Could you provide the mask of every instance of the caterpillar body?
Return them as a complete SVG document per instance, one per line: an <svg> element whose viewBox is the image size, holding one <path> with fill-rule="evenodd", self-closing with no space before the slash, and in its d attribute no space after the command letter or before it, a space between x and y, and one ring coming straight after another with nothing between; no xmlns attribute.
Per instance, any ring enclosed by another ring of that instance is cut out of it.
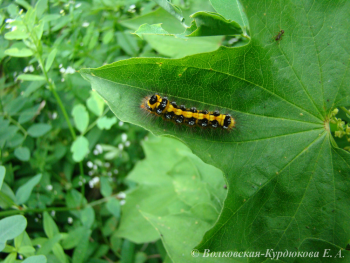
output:
<svg viewBox="0 0 350 263"><path fill-rule="evenodd" d="M190 127L194 127L209 128L213 129L220 128L226 130L232 130L235 126L235 119L229 114L221 114L218 110L212 111L203 110L199 110L195 107L187 108L183 105L178 106L175 101L170 101L167 97L163 97L157 94L151 96L146 98L141 106L141 107L145 109L152 114L162 117L165 121L171 121L177 124L183 124Z"/></svg>

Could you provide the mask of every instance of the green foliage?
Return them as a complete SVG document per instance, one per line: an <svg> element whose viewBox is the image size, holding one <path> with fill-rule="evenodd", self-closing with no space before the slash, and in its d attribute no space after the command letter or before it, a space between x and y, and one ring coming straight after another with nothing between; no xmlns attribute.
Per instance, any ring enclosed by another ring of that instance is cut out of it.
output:
<svg viewBox="0 0 350 263"><path fill-rule="evenodd" d="M73 263L139 262L250 261L263 262L270 256L235 258L202 257L204 250L266 253L267 249L284 252L319 251L321 261L328 262L326 257L321 259L325 249L331 249L333 257L340 249L343 263L348 261L349 222L349 153L340 148L349 149L350 127L348 76L349 47L347 39L349 28L347 17L350 7L347 1L312 1L280 3L245 0L156 1L142 0L134 1L2 0L0 7L0 262ZM230 133L176 127L160 118L153 119L140 109L142 98L156 92L165 94L179 103L209 110L220 109L234 115L237 127ZM145 129L157 135L167 135L178 139L150 136ZM301 261L295 257L282 257L285 262ZM274 39L282 29L284 33L279 42Z"/></svg>
<svg viewBox="0 0 350 263"><path fill-rule="evenodd" d="M306 240L321 239L313 245L321 254L327 243L345 249L348 243L350 232L348 225L350 200L344 191L349 185L348 179L350 158L349 153L339 148L331 134L329 123L334 107L349 106L350 93L344 78L348 79L346 64L349 59L349 49L344 47L345 41L330 36L346 35L348 29L346 15L350 7L348 3L340 1L338 6L323 11L323 3L318 3L307 8L307 16L298 10L304 10L306 6L272 6L267 11L266 6L257 6L255 1L242 1L250 23L251 39L249 43L238 48L221 48L214 52L195 55L181 59L144 58L120 61L95 69L84 69L80 71L85 78L91 82L93 88L106 100L117 117L124 121L139 125L158 135L167 135L177 137L187 145L204 161L221 169L227 177L229 193L218 222L204 237L198 247L202 251L209 249L213 251L256 251L265 252L269 249L294 251L309 248ZM161 117L152 122L141 113L137 114L133 111L144 96L157 93L166 95L189 108L193 103L199 109L214 110L218 108L231 113L237 121L235 130L228 134L204 132L195 127L193 133L186 127L178 128L172 123L165 125ZM285 32L281 41L275 41L275 35L281 26ZM153 225L160 224L166 225L170 222L152 219ZM239 23L246 25L245 19L241 19ZM218 4L217 9L221 10L222 6ZM238 13L231 12L235 18ZM313 26L304 27L308 23Z"/></svg>

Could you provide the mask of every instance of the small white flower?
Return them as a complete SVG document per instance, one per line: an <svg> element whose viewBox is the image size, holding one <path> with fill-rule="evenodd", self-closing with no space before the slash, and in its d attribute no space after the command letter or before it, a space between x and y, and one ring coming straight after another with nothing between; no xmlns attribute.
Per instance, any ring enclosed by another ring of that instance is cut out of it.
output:
<svg viewBox="0 0 350 263"><path fill-rule="evenodd" d="M35 222L39 222L39 220L36 216L34 220Z"/></svg>
<svg viewBox="0 0 350 263"><path fill-rule="evenodd" d="M68 217L67 220L69 224L72 224L73 222L73 218L72 217Z"/></svg>
<svg viewBox="0 0 350 263"><path fill-rule="evenodd" d="M13 19L7 19L6 18L5 23L11 23L15 20Z"/></svg>
<svg viewBox="0 0 350 263"><path fill-rule="evenodd" d="M82 25L82 27L88 27L90 23L88 22L84 22Z"/></svg>
<svg viewBox="0 0 350 263"><path fill-rule="evenodd" d="M125 205L126 201L125 200L121 200L120 203L120 205Z"/></svg>
<svg viewBox="0 0 350 263"><path fill-rule="evenodd" d="M55 215L55 211L53 211L55 210L51 211L51 213L50 213L53 218Z"/></svg>
<svg viewBox="0 0 350 263"><path fill-rule="evenodd" d="M59 68L62 68L64 66L61 64L60 63Z"/></svg>
<svg viewBox="0 0 350 263"><path fill-rule="evenodd" d="M20 254L18 254L18 258L21 260L23 260L23 256Z"/></svg>
<svg viewBox="0 0 350 263"><path fill-rule="evenodd" d="M27 72L34 72L35 69L34 69L33 65L28 65L30 66L25 67L23 71L26 73Z"/></svg>
<svg viewBox="0 0 350 263"><path fill-rule="evenodd" d="M97 165L93 165L93 169L96 170L97 170Z"/></svg>
<svg viewBox="0 0 350 263"><path fill-rule="evenodd" d="M97 143L96 147L95 147L98 152L101 153L103 152L102 146L98 144Z"/></svg>
<svg viewBox="0 0 350 263"><path fill-rule="evenodd" d="M90 176L92 176L94 173L94 171L89 171L88 174Z"/></svg>
<svg viewBox="0 0 350 263"><path fill-rule="evenodd" d="M53 112L52 115L52 119L56 119L58 115L57 112Z"/></svg>
<svg viewBox="0 0 350 263"><path fill-rule="evenodd" d="M113 173L114 171L114 174L118 174L119 173L118 169L114 169Z"/></svg>
<svg viewBox="0 0 350 263"><path fill-rule="evenodd" d="M125 142L127 139L127 134L125 133L124 132L121 136L122 141Z"/></svg>
<svg viewBox="0 0 350 263"><path fill-rule="evenodd" d="M99 177L94 177L93 179L89 181L89 185L91 189L92 188L100 181Z"/></svg>
<svg viewBox="0 0 350 263"><path fill-rule="evenodd" d="M108 176L112 176L112 172L108 172L107 175Z"/></svg>
<svg viewBox="0 0 350 263"><path fill-rule="evenodd" d="M65 78L61 78L61 82L64 82L65 80Z"/></svg>
<svg viewBox="0 0 350 263"><path fill-rule="evenodd" d="M99 152L96 148L93 152L94 155L98 155L99 153Z"/></svg>
<svg viewBox="0 0 350 263"><path fill-rule="evenodd" d="M13 26L11 29L11 31L13 31L17 30L17 26Z"/></svg>
<svg viewBox="0 0 350 263"><path fill-rule="evenodd" d="M50 191L53 189L53 186L51 185L47 185L46 188L49 192Z"/></svg>
<svg viewBox="0 0 350 263"><path fill-rule="evenodd" d="M77 71L75 69L70 66L67 67L69 68L67 68L65 73L68 74L73 74Z"/></svg>
<svg viewBox="0 0 350 263"><path fill-rule="evenodd" d="M90 161L88 161L87 164L88 167L91 168L93 167L93 163Z"/></svg>
<svg viewBox="0 0 350 263"><path fill-rule="evenodd" d="M75 8L79 8L81 5L81 3L77 3L75 6Z"/></svg>
<svg viewBox="0 0 350 263"><path fill-rule="evenodd" d="M118 143L118 148L119 150L123 150L124 146L124 145L120 143L119 145Z"/></svg>
<svg viewBox="0 0 350 263"><path fill-rule="evenodd" d="M135 7L136 9L136 5L135 4L131 4L133 5L130 5L129 9L127 10L132 13L136 12Z"/></svg>
<svg viewBox="0 0 350 263"><path fill-rule="evenodd" d="M61 69L60 67L60 73L64 74L66 71L66 69L62 67Z"/></svg>
<svg viewBox="0 0 350 263"><path fill-rule="evenodd" d="M119 122L119 126L123 126L124 124L124 122L120 121Z"/></svg>
<svg viewBox="0 0 350 263"><path fill-rule="evenodd" d="M126 194L123 192L121 192L117 194L117 198L121 199L125 199L126 198Z"/></svg>
<svg viewBox="0 0 350 263"><path fill-rule="evenodd" d="M84 184L82 183L84 182L80 181L78 182L79 186L82 186Z"/></svg>
<svg viewBox="0 0 350 263"><path fill-rule="evenodd" d="M107 168L111 167L110 166L110 164L111 163L108 162L104 163L104 166Z"/></svg>
<svg viewBox="0 0 350 263"><path fill-rule="evenodd" d="M130 141L126 141L125 143L125 147L129 147L130 145Z"/></svg>
<svg viewBox="0 0 350 263"><path fill-rule="evenodd" d="M65 12L62 8L60 11L60 14L64 14Z"/></svg>

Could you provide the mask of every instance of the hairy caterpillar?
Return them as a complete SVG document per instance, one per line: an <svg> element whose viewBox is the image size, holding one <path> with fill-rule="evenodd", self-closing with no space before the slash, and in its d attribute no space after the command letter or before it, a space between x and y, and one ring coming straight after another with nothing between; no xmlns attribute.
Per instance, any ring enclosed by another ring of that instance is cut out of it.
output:
<svg viewBox="0 0 350 263"><path fill-rule="evenodd" d="M176 124L183 124L190 127L194 127L209 128L213 129L220 128L226 130L232 130L235 126L235 119L229 114L221 114L218 110L212 111L202 110L198 110L195 107L187 108L183 105L178 106L175 101L170 101L167 97L163 97L157 94L155 94L149 97L146 97L141 106L141 108L146 109L150 113L163 118L164 120L173 122Z"/></svg>

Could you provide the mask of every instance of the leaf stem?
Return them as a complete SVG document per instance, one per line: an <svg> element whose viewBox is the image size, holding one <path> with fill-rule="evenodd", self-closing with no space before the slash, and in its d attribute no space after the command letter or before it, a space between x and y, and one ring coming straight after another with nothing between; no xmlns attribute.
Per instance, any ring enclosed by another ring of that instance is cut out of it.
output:
<svg viewBox="0 0 350 263"><path fill-rule="evenodd" d="M349 110L344 107L340 107L343 111L349 115L350 115L350 110Z"/></svg>
<svg viewBox="0 0 350 263"><path fill-rule="evenodd" d="M36 213L51 211L61 212L73 210L81 210L89 206L96 206L106 202L110 200L110 199L117 198L118 194L115 194L92 202L85 205L86 206L72 207L51 207L38 209L34 209L12 210L4 211L0 212L0 218L3 217L19 214Z"/></svg>
<svg viewBox="0 0 350 263"><path fill-rule="evenodd" d="M54 211L61 212L73 210L79 210L82 208L78 207L48 207L50 208L34 209L17 210L13 210L5 211L0 212L0 217L2 217L14 215L18 214L35 213L39 213L49 211Z"/></svg>
<svg viewBox="0 0 350 263"><path fill-rule="evenodd" d="M76 134L73 127L66 110L56 90L54 83L50 78L49 80L48 74L45 68L42 57L42 49L40 39L37 39L36 35L32 33L29 29L27 25L26 26L27 30L29 33L31 37L31 39L36 48L35 53L37 55L37 59L42 71L44 74L45 78L50 90L53 94L63 114L68 126L73 139L74 140L77 138ZM84 176L83 165L82 167L82 162L79 163L80 174Z"/></svg>
<svg viewBox="0 0 350 263"><path fill-rule="evenodd" d="M28 134L26 130L25 130L21 124L12 118L7 114L4 115L4 116L9 119L10 122L14 124L21 130L24 135L24 139L26 138Z"/></svg>
<svg viewBox="0 0 350 263"><path fill-rule="evenodd" d="M82 135L83 136L89 131L96 126L97 123L99 119L100 119L105 116L105 115L109 110L109 108L106 108L102 115L97 118L94 122L89 125Z"/></svg>
<svg viewBox="0 0 350 263"><path fill-rule="evenodd" d="M108 196L104 198L94 201L88 204L88 205L93 206L95 206L101 204L110 200L111 199L118 198L118 196L117 198L118 194L113 194L115 195Z"/></svg>

